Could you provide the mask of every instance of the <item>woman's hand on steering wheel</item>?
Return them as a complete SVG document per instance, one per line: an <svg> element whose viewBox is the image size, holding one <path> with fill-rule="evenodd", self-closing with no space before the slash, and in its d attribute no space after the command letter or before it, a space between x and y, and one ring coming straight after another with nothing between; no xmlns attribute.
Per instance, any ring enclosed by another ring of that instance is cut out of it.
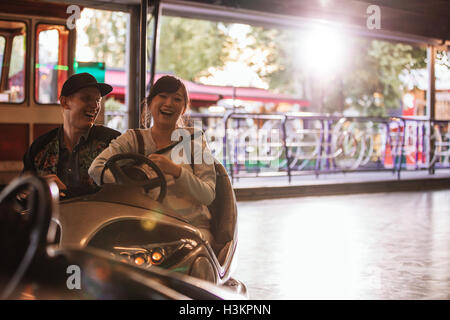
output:
<svg viewBox="0 0 450 320"><path fill-rule="evenodd" d="M174 178L178 178L181 174L181 167L182 166L178 165L168 158L160 154L152 154L147 157L152 161L160 168L163 173L173 176Z"/></svg>
<svg viewBox="0 0 450 320"><path fill-rule="evenodd" d="M167 182L163 172L161 170L158 165L148 158L143 155L139 154L131 153L125 153L123 154L117 154L113 156L106 162L101 175L101 184L103 184L103 177L106 169L109 169L115 180L118 184L130 186L136 186L144 188L146 190L152 189L160 186L160 192L157 201L162 202L167 192ZM155 178L144 181L140 181L134 180L126 175L124 171L117 163L118 161L127 159L128 160L134 160L136 164L142 163L147 165L157 173L157 177Z"/></svg>

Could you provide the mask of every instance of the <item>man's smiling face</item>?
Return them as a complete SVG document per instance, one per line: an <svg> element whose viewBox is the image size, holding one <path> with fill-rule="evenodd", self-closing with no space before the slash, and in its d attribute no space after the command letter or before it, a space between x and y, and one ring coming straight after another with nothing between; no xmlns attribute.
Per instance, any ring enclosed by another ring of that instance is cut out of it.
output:
<svg viewBox="0 0 450 320"><path fill-rule="evenodd" d="M88 130L93 125L101 107L101 100L102 98L99 90L95 87L86 87L67 97L61 97L61 104L64 110L63 115L66 120L65 122L74 129L81 130Z"/></svg>

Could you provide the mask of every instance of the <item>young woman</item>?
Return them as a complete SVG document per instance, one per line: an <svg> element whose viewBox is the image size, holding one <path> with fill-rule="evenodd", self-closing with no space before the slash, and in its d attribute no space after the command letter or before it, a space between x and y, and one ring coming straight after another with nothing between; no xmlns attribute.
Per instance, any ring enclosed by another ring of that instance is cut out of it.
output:
<svg viewBox="0 0 450 320"><path fill-rule="evenodd" d="M153 86L143 106L143 123L145 127L151 123L150 128L139 129L144 143L144 155L153 161L169 179L167 193L163 203L176 211L192 224L200 229L207 240L212 241L210 230L210 213L207 207L215 198L215 183L216 177L214 165L211 161L203 161L203 159L213 159L209 149L203 136L190 142L192 155L185 155L185 162L179 159L180 152L174 152L174 148L161 154L153 153L175 143L172 139L175 130L183 129L192 134L194 129L183 127L181 118L188 108L189 100L188 93L183 83L174 76L163 76ZM95 160L89 169L89 173L96 183L100 185L100 176L106 162L111 156L121 153L138 153L139 149L138 139L134 130L128 130L111 143ZM107 169L104 178L104 182L114 182L111 173ZM196 160L191 167L191 161L194 157ZM201 163L197 164L198 159L202 159Z"/></svg>

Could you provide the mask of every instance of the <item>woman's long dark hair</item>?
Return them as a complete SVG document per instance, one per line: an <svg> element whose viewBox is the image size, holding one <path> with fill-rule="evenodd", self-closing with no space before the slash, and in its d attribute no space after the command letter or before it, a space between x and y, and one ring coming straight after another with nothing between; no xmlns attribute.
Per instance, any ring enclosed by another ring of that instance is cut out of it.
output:
<svg viewBox="0 0 450 320"><path fill-rule="evenodd" d="M185 114L189 107L190 104L188 92L185 85L181 80L173 76L167 75L158 79L154 84L151 89L149 94L146 98L141 104L141 127L146 128L150 128L151 124L151 114L149 110L149 107L153 98L159 94L164 92L167 93L173 93L182 88L183 95L185 100ZM181 116L178 125L183 127L184 123L183 116Z"/></svg>

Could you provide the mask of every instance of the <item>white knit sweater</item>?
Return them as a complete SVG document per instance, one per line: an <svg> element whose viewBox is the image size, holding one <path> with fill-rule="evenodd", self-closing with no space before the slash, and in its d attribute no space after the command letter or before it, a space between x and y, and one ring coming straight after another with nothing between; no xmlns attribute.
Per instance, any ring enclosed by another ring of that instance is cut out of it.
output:
<svg viewBox="0 0 450 320"><path fill-rule="evenodd" d="M163 204L176 211L185 219L198 228L209 228L209 223L211 216L207 206L215 199L215 189L216 177L214 165L209 159L213 159L209 148L203 134L201 139L194 139L193 145L194 171L190 165L191 157L184 152L176 152L177 148L182 146L183 142L163 155L181 165L181 175L176 179L168 179L167 195L163 201ZM116 139L111 141L110 145L93 161L89 169L89 174L97 184L100 184L100 176L106 162L112 155L123 153L138 153L138 143L135 133L130 129ZM150 129L140 129L143 137L145 154L147 156L156 151L156 145L152 137ZM113 182L112 174L107 170L104 177L104 182ZM185 163L179 163L180 159L180 154L184 157ZM194 128L185 128L192 134Z"/></svg>

